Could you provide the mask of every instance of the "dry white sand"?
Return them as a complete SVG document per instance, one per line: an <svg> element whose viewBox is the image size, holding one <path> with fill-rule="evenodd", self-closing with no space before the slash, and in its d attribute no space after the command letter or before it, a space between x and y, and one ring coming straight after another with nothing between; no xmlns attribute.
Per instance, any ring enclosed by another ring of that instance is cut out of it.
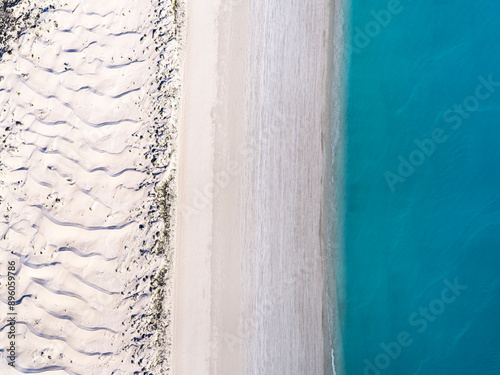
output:
<svg viewBox="0 0 500 375"><path fill-rule="evenodd" d="M175 312L174 368L176 374L322 374L328 371L329 344L323 329L325 309L324 300L325 223L322 210L326 183L324 174L331 143L330 126L330 109L333 2L295 0L290 2L240 1L209 2L192 0L188 11L187 46L181 143L179 207Z"/></svg>
<svg viewBox="0 0 500 375"><path fill-rule="evenodd" d="M179 84L176 24L182 17L181 13L173 14L172 2L116 0L67 0L60 2L41 1L34 3L25 0L16 8L18 13L35 6L45 8L40 25L12 43L12 54L5 54L0 65L0 120L1 126L0 171L0 251L1 345L0 374L49 372L53 374L167 374L170 370L171 249L168 245L172 195L176 184L163 185L175 176L175 98ZM5 273L10 260L17 263L17 305L16 369L9 368L6 360L7 328L7 294Z"/></svg>
<svg viewBox="0 0 500 375"><path fill-rule="evenodd" d="M210 191L213 178L213 138L212 111L217 92L216 77L212 70L216 64L216 51L217 41L215 37L215 5L207 1L193 1L188 3L187 29L183 87L183 114L179 137L180 148L179 153L178 197L177 242L175 257L174 343L174 374L207 374L210 354L211 332L210 308L211 304L211 275L210 271L212 223L212 201L201 196L200 192Z"/></svg>

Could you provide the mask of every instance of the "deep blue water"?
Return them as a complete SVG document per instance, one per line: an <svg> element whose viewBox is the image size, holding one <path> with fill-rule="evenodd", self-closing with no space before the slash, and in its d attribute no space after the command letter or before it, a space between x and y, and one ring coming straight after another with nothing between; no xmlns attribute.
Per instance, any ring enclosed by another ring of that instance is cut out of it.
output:
<svg viewBox="0 0 500 375"><path fill-rule="evenodd" d="M338 359L337 374L441 375L500 374L500 2L491 0L437 0L403 1L352 0L350 14L346 15L350 26L350 59L347 66L346 116L344 126L345 143L344 186L344 212L341 220L343 235L339 309L340 324L343 358ZM375 21L374 12L391 8L391 21L386 17ZM360 29L371 36L360 37Z"/></svg>

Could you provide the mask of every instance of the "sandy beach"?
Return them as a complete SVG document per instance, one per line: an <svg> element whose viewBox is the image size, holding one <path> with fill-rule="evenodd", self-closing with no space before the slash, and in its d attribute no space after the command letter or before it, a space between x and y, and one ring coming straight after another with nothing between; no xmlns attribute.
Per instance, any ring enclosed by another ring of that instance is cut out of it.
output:
<svg viewBox="0 0 500 375"><path fill-rule="evenodd" d="M233 1L209 4L195 0L189 3L180 141L178 223L177 231L174 322L174 374L315 374L332 373L328 338L324 331L325 259L325 222L322 209L324 202L326 169L331 141L330 127L333 19L334 4L330 2L293 2L284 6L259 2Z"/></svg>

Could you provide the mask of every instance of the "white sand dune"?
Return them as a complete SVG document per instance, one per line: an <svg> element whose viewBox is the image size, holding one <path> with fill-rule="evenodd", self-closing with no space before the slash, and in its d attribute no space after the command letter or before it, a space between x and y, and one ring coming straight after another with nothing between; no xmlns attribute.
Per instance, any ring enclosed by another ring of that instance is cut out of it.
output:
<svg viewBox="0 0 500 375"><path fill-rule="evenodd" d="M5 349L0 360L0 373L103 374L163 374L169 372L171 343L170 338L171 249L167 244L175 184L163 185L175 177L175 97L179 86L178 33L182 12L174 13L172 2L128 1L70 0L55 4L47 1L37 2L36 6L47 9L41 14L41 23L12 43L12 53L4 55L0 64L1 144L0 153L1 171L0 274L5 275L8 260L17 262L18 332L16 370L7 366ZM5 320L7 315L5 277L3 277L0 294L2 301L0 343L7 343ZM24 0L15 11L21 12L35 6Z"/></svg>

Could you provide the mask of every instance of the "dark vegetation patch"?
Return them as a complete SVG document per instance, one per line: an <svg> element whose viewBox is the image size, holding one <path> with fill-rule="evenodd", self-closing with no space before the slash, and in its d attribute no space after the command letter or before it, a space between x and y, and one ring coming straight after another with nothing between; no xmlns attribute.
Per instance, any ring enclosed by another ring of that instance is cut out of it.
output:
<svg viewBox="0 0 500 375"><path fill-rule="evenodd" d="M43 8L33 5L31 0L0 0L0 61L5 53L10 54L12 53L12 49L11 42L19 37L29 29L33 28L39 24L41 14L46 11L54 7Z"/></svg>

